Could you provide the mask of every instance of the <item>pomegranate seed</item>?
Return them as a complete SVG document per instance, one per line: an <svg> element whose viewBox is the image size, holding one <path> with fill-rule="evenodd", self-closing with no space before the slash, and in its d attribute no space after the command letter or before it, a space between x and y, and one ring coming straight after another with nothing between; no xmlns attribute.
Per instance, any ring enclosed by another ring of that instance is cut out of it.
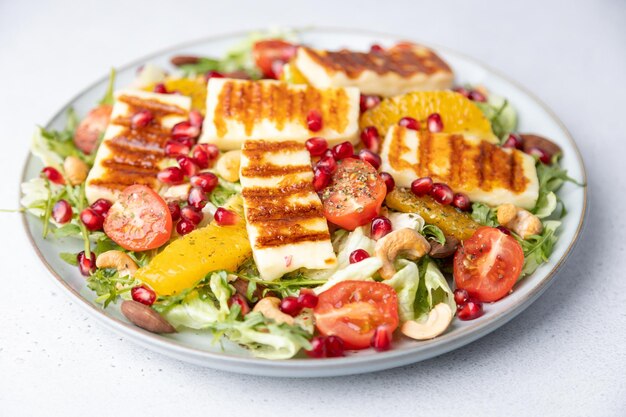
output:
<svg viewBox="0 0 626 417"><path fill-rule="evenodd" d="M72 208L69 203L65 200L60 200L55 203L52 209L52 217L57 223L64 224L70 221L73 213Z"/></svg>
<svg viewBox="0 0 626 417"><path fill-rule="evenodd" d="M470 100L480 102L486 102L487 100L485 96L483 94L476 90L473 90L469 92L468 97Z"/></svg>
<svg viewBox="0 0 626 417"><path fill-rule="evenodd" d="M367 126L361 133L361 140L365 147L370 150L374 152L378 152L380 144L380 136L378 131L375 126Z"/></svg>
<svg viewBox="0 0 626 417"><path fill-rule="evenodd" d="M386 235L392 231L392 225L389 219L383 216L377 216L372 220L371 225L371 236L373 240L378 240Z"/></svg>
<svg viewBox="0 0 626 417"><path fill-rule="evenodd" d="M511 235L511 231L507 228L503 226L500 225L500 226L495 227L503 233L510 236Z"/></svg>
<svg viewBox="0 0 626 417"><path fill-rule="evenodd" d="M208 154L205 151L203 147L195 146L192 152L192 161L201 169L205 169L209 167L210 162Z"/></svg>
<svg viewBox="0 0 626 417"><path fill-rule="evenodd" d="M201 128L203 123L204 118L201 113L196 110L191 110L189 113L189 121L192 126L199 128Z"/></svg>
<svg viewBox="0 0 626 417"><path fill-rule="evenodd" d="M389 326L383 325L377 327L370 343L373 348L377 351L385 351L391 349L392 339L392 333L390 330Z"/></svg>
<svg viewBox="0 0 626 417"><path fill-rule="evenodd" d="M214 174L210 172L202 172L190 178L190 182L193 186L201 188L204 192L209 193L213 191L218 184L218 177Z"/></svg>
<svg viewBox="0 0 626 417"><path fill-rule="evenodd" d="M312 137L305 142L305 145L311 156L319 156L323 155L328 148L327 142L324 138L320 137Z"/></svg>
<svg viewBox="0 0 626 417"><path fill-rule="evenodd" d="M370 52L375 53L383 52L384 50L384 48L378 44L372 44L370 48Z"/></svg>
<svg viewBox="0 0 626 417"><path fill-rule="evenodd" d="M304 352L309 356L315 358L321 358L326 356L326 339L322 336L314 336L311 341L311 349Z"/></svg>
<svg viewBox="0 0 626 417"><path fill-rule="evenodd" d="M196 209L191 206L184 206L180 211L180 216L181 218L190 222L195 225L199 224L203 219L204 215L203 212Z"/></svg>
<svg viewBox="0 0 626 417"><path fill-rule="evenodd" d="M193 187L191 190L187 199L188 205L200 211L207 203L208 198L205 192L201 188L197 187Z"/></svg>
<svg viewBox="0 0 626 417"><path fill-rule="evenodd" d="M142 128L147 126L151 123L154 118L154 116L152 112L148 110L141 110L133 115L131 118L131 125L133 129Z"/></svg>
<svg viewBox="0 0 626 417"><path fill-rule="evenodd" d="M419 131L420 127L420 126L419 122L415 119L411 117L404 117L399 120L398 125L404 127L408 129Z"/></svg>
<svg viewBox="0 0 626 417"><path fill-rule="evenodd" d="M538 158L541 163L548 165L551 163L552 156L546 151L541 148L535 146L530 148L525 152L527 153Z"/></svg>
<svg viewBox="0 0 626 417"><path fill-rule="evenodd" d="M236 304L240 307L241 315L243 317L250 312L250 307L246 299L240 294L238 293L234 295L228 300L228 306L231 307Z"/></svg>
<svg viewBox="0 0 626 417"><path fill-rule="evenodd" d="M170 212L172 219L173 223L179 220L181 216L181 209L179 204L175 202L170 202L172 203L168 203L168 208Z"/></svg>
<svg viewBox="0 0 626 417"><path fill-rule="evenodd" d="M313 188L314 188L316 192L320 192L322 190L331 182L331 175L326 168L322 167L316 167L314 170L313 184Z"/></svg>
<svg viewBox="0 0 626 417"><path fill-rule="evenodd" d="M372 95L365 95L361 94L360 99L360 112L362 113L379 105L382 99L378 96Z"/></svg>
<svg viewBox="0 0 626 417"><path fill-rule="evenodd" d="M168 140L164 147L165 154L169 157L175 157L181 155L186 155L190 152L190 147L183 143L178 141L172 140Z"/></svg>
<svg viewBox="0 0 626 417"><path fill-rule="evenodd" d="M289 315L293 317L297 316L301 311L303 307L301 305L296 297L292 296L289 296L282 299L279 306L280 310L284 313Z"/></svg>
<svg viewBox="0 0 626 417"><path fill-rule="evenodd" d="M378 170L382 162L381 157L378 155L367 149L363 149L359 151L358 157L363 161L368 163L373 166L376 170Z"/></svg>
<svg viewBox="0 0 626 417"><path fill-rule="evenodd" d="M191 138L179 138L173 140L182 144L190 149L194 146L195 142L195 140Z"/></svg>
<svg viewBox="0 0 626 417"><path fill-rule="evenodd" d="M96 200L90 207L97 213L105 217L110 209L112 205L112 203L108 200L102 198L97 200Z"/></svg>
<svg viewBox="0 0 626 417"><path fill-rule="evenodd" d="M176 230L178 234L182 236L187 234L191 232L195 229L195 225L191 222L187 220L183 219L182 219L177 223L176 228Z"/></svg>
<svg viewBox="0 0 626 417"><path fill-rule="evenodd" d="M85 208L80 214L80 219L85 226L86 226L88 230L92 231L101 230L103 225L104 217L91 208Z"/></svg>
<svg viewBox="0 0 626 417"><path fill-rule="evenodd" d="M354 251L349 255L349 260L350 264L358 263L359 262L370 257L369 253L366 250L362 249L358 249Z"/></svg>
<svg viewBox="0 0 626 417"><path fill-rule="evenodd" d="M318 297L312 290L304 289L300 291L298 298L298 303L304 308L315 308L318 303Z"/></svg>
<svg viewBox="0 0 626 417"><path fill-rule="evenodd" d="M197 174L199 170L199 168L190 157L186 156L179 156L176 158L182 172L185 176L189 177L193 176Z"/></svg>
<svg viewBox="0 0 626 417"><path fill-rule="evenodd" d="M475 319L483 315L483 306L481 302L474 300L469 299L464 305L460 306L457 310L457 315L459 319L464 321L471 320Z"/></svg>
<svg viewBox="0 0 626 417"><path fill-rule="evenodd" d="M84 251L82 251L77 254L77 260L80 273L84 276L89 276L96 271L96 256L92 251L89 258L87 258Z"/></svg>
<svg viewBox="0 0 626 417"><path fill-rule="evenodd" d="M323 127L323 122L321 113L317 110L310 110L307 115L307 120L306 118L308 128L310 131L315 132L320 131Z"/></svg>
<svg viewBox="0 0 626 417"><path fill-rule="evenodd" d="M453 198L452 203L452 205L462 211L469 211L471 208L471 204L470 200L468 196L462 193L456 193Z"/></svg>
<svg viewBox="0 0 626 417"><path fill-rule="evenodd" d="M156 93L165 94L169 94L169 92L166 87L164 83L157 83L154 87L153 91Z"/></svg>
<svg viewBox="0 0 626 417"><path fill-rule="evenodd" d="M337 336L331 335L326 338L325 343L325 349L327 357L340 357L344 356L344 343L342 339Z"/></svg>
<svg viewBox="0 0 626 417"><path fill-rule="evenodd" d="M452 90L454 91L464 96L464 97L469 98L470 91L463 87L456 87Z"/></svg>
<svg viewBox="0 0 626 417"><path fill-rule="evenodd" d="M336 161L332 155L325 155L316 163L316 168L325 170L331 174L336 170L337 166L337 165Z"/></svg>
<svg viewBox="0 0 626 417"><path fill-rule="evenodd" d="M461 306L465 304L468 300L469 296L468 292L464 289L462 289L458 288L454 290L454 299L457 306Z"/></svg>
<svg viewBox="0 0 626 417"><path fill-rule="evenodd" d="M511 133L507 138L502 146L502 147L506 148L523 149L523 140L520 135L513 133Z"/></svg>
<svg viewBox="0 0 626 417"><path fill-rule="evenodd" d="M65 184L65 181L62 175L57 169L53 167L47 166L42 169L41 173L51 182L61 185Z"/></svg>
<svg viewBox="0 0 626 417"><path fill-rule="evenodd" d="M411 184L411 189L412 193L419 197L423 196L431 192L433 185L433 181L431 177L424 177L414 180Z"/></svg>
<svg viewBox="0 0 626 417"><path fill-rule="evenodd" d="M213 161L216 160L219 155L219 150L217 146L213 144L198 144L197 147L203 149L203 150L207 155L209 159L209 161Z"/></svg>
<svg viewBox="0 0 626 417"><path fill-rule="evenodd" d="M156 293L151 289L143 285L142 285L131 288L131 295L133 300L148 306L151 306L156 300Z"/></svg>
<svg viewBox="0 0 626 417"><path fill-rule="evenodd" d="M429 115L427 119L427 123L428 129L429 131L434 133L442 131L444 127L443 122L439 113L434 113L430 115Z"/></svg>
<svg viewBox="0 0 626 417"><path fill-rule="evenodd" d="M173 139L177 139L178 140L188 138L194 139L198 137L200 132L199 127L193 125L188 121L185 121L178 123L172 127L171 135Z"/></svg>
<svg viewBox="0 0 626 417"><path fill-rule="evenodd" d="M392 175L386 172L380 172L379 177L385 182L387 193L391 192L395 187L395 181Z"/></svg>
<svg viewBox="0 0 626 417"><path fill-rule="evenodd" d="M352 143L346 141L334 146L332 150L335 160L340 160L348 157L354 154L354 149Z"/></svg>
<svg viewBox="0 0 626 417"><path fill-rule="evenodd" d="M216 71L211 70L206 73L205 73L204 77L207 82L208 82L209 79L214 78L224 78L224 75Z"/></svg>
<svg viewBox="0 0 626 417"><path fill-rule="evenodd" d="M452 203L454 198L454 194L452 190L448 185L441 183L434 183L431 190L430 195L434 199L439 203L443 205L448 205Z"/></svg>
<svg viewBox="0 0 626 417"><path fill-rule="evenodd" d="M236 224L237 220L237 215L233 212L224 208L220 207L215 211L214 218L218 225L223 226Z"/></svg>
<svg viewBox="0 0 626 417"><path fill-rule="evenodd" d="M184 172L180 168L176 167L167 167L161 171L157 174L157 178L162 182L169 185L173 185L180 184L184 182Z"/></svg>

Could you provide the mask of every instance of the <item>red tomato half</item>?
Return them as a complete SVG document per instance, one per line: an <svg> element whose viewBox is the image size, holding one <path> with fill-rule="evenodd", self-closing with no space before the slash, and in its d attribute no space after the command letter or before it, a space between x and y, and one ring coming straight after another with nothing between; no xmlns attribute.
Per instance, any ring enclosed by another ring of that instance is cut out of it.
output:
<svg viewBox="0 0 626 417"><path fill-rule="evenodd" d="M454 266L453 273L457 288L466 289L471 296L483 302L490 302L498 300L508 294L520 276L524 261L524 255L520 244L512 237L493 227L481 227L475 231L471 238L465 240L454 256Z"/></svg>
<svg viewBox="0 0 626 417"><path fill-rule="evenodd" d="M265 77L270 78L278 79L282 72L282 67L296 54L297 46L285 41L279 40L263 40L255 43L252 51L255 62Z"/></svg>
<svg viewBox="0 0 626 417"><path fill-rule="evenodd" d="M322 192L321 199L323 204L325 217L331 222L347 230L353 230L357 227L366 224L379 214L381 207L386 195L386 185L371 165L358 159L349 158L340 160L336 170L332 175L331 184Z"/></svg>
<svg viewBox="0 0 626 417"><path fill-rule="evenodd" d="M172 229L172 218L166 202L154 191L145 185L133 185L126 188L121 194L117 201L112 205L104 222L104 232L116 243L128 250L141 251L158 248L169 240Z"/></svg>
<svg viewBox="0 0 626 417"><path fill-rule="evenodd" d="M371 340L377 328L382 325L387 325L391 333L397 328L399 322L398 313L398 304L396 292L389 286L384 283L356 281L345 281L337 284L319 295L318 303L314 310L316 326L320 333L325 336L335 335L343 339L346 349L360 349L369 348Z"/></svg>

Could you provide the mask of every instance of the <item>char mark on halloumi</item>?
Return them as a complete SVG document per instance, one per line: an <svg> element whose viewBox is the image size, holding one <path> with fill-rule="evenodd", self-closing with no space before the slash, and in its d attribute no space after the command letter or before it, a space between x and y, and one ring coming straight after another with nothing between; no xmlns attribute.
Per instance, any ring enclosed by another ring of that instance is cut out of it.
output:
<svg viewBox="0 0 626 417"><path fill-rule="evenodd" d="M301 143L313 136L324 136L331 145L348 140L353 141L357 140L359 109L359 91L354 88L340 88L318 89L310 86L289 84L270 80L255 81L218 78L211 78L208 83L207 110L200 142L214 143L221 149L226 150L239 149L244 141L250 139L262 139L270 141L293 140ZM314 132L308 129L307 116L312 109L320 112L322 117L322 130Z"/></svg>
<svg viewBox="0 0 626 417"><path fill-rule="evenodd" d="M262 278L266 280L274 280L289 272L300 268L319 269L326 269L336 266L336 259L330 239L330 235L320 199L313 189L310 155L303 144L295 141L273 142L262 140L249 140L243 144L240 174L246 223L256 265Z"/></svg>
<svg viewBox="0 0 626 417"><path fill-rule="evenodd" d="M146 185L156 190L160 189L160 184L156 177L161 168L160 164L166 157L163 149L165 144L170 138L171 127L179 122L187 119L191 101L187 97L128 90L116 92L110 123L105 132L102 143L98 149L95 161L86 181L86 195L89 202L102 198L112 201L116 200L118 194L126 187L135 184ZM134 128L131 122L132 116L142 110L149 110L154 117L149 126Z"/></svg>
<svg viewBox="0 0 626 417"><path fill-rule="evenodd" d="M455 192L464 192L473 200L495 206L506 203L510 203L523 208L533 208L538 198L538 181L534 159L521 151L506 149L483 140L466 137L458 134L419 132L395 125L389 131L383 143L381 170L390 172L399 186L409 187L415 178L430 176L435 181L447 183Z"/></svg>
<svg viewBox="0 0 626 417"><path fill-rule="evenodd" d="M401 43L390 48L381 50L375 50L365 53L346 50L334 51L318 50L305 47L299 47L295 59L289 64L295 66L311 85L320 88L353 86L359 88L363 94L373 94L389 97L412 91L446 89L452 86L453 74L448 64L444 61L433 51L423 46L407 43Z"/></svg>

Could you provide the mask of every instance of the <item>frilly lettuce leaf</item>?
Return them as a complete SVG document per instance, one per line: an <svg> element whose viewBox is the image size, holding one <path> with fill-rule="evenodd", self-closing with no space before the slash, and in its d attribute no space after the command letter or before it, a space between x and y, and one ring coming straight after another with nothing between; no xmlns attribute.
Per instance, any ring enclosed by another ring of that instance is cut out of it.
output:
<svg viewBox="0 0 626 417"><path fill-rule="evenodd" d="M340 282L349 280L360 281L372 281L373 277L382 266L382 261L375 257L371 257L354 264L350 264L346 267L337 271L330 277L326 283L318 287L314 288L314 293L319 294L323 292Z"/></svg>
<svg viewBox="0 0 626 417"><path fill-rule="evenodd" d="M402 228L406 228L413 229L418 231L422 230L425 224L424 220L419 214L415 213L389 212L386 217L391 221L393 230L397 230Z"/></svg>
<svg viewBox="0 0 626 417"><path fill-rule="evenodd" d="M374 253L375 241L366 235L364 227L358 227L353 231L345 235L339 243L337 249L338 271L350 265L349 257L352 252L358 249L362 249L367 251L371 256Z"/></svg>
<svg viewBox="0 0 626 417"><path fill-rule="evenodd" d="M419 282L420 281L418 268L416 264L407 260L400 260L396 263L401 267L391 279L384 281L385 284L389 285L396 291L398 299L399 315L401 322L412 320L415 318L415 310L414 305Z"/></svg>

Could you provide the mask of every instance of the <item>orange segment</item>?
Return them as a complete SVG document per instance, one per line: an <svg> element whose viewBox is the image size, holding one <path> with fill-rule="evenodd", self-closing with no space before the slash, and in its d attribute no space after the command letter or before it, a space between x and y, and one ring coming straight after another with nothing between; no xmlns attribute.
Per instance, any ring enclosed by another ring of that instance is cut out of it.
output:
<svg viewBox="0 0 626 417"><path fill-rule="evenodd" d="M391 98L385 99L377 106L365 112L361 117L360 124L362 129L368 126L376 126L382 138L386 134L389 127L395 124L403 117L412 117L419 121L424 130L427 126L426 120L431 113L439 113L442 119L444 127L443 132L450 133L466 134L478 137L493 143L499 143L498 139L492 131L490 122L483 114L481 110L470 100L455 92L447 91L414 92Z"/></svg>
<svg viewBox="0 0 626 417"><path fill-rule="evenodd" d="M166 78L164 84L168 91L177 91L186 96L191 97L192 101L191 108L199 111L204 114L206 105L207 83L203 76L199 76L194 78ZM145 91L153 91L154 88L154 84L145 87Z"/></svg>
<svg viewBox="0 0 626 417"><path fill-rule="evenodd" d="M159 295L163 296L178 293L193 286L210 272L220 270L234 271L252 255L243 214L243 209L241 196L235 195L227 202L224 207L235 212L240 216L240 220L237 224L230 226L220 226L213 222L174 241L153 258L149 264L141 268L136 272L135 277L150 286Z"/></svg>

